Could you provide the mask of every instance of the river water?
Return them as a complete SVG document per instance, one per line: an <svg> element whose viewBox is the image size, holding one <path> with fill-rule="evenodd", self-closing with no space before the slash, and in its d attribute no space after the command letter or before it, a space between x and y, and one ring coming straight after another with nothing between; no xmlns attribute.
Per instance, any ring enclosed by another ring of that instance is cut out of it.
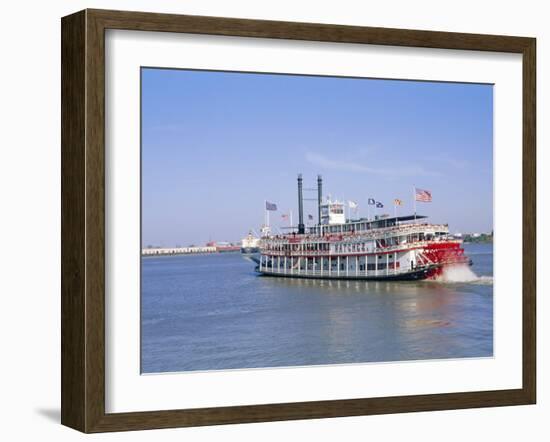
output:
<svg viewBox="0 0 550 442"><path fill-rule="evenodd" d="M238 253L153 257L142 258L141 333L141 364L143 373L335 364L475 357L490 357L493 353L493 290L492 279L493 259L492 244L466 244L464 248L475 264L445 275L444 281L396 282L334 281L260 277L254 271L255 264Z"/></svg>

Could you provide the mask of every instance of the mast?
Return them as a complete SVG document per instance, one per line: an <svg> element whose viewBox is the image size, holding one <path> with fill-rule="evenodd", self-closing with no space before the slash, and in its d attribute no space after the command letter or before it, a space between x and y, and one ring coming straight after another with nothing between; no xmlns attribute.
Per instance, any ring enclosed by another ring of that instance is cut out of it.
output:
<svg viewBox="0 0 550 442"><path fill-rule="evenodd" d="M304 234L305 232L305 228L303 220L303 199L302 178L302 174L298 174L298 205L299 215L298 234Z"/></svg>
<svg viewBox="0 0 550 442"><path fill-rule="evenodd" d="M322 195L322 179L321 175L318 175L317 179L318 195L318 223L320 227L321 225L321 215Z"/></svg>

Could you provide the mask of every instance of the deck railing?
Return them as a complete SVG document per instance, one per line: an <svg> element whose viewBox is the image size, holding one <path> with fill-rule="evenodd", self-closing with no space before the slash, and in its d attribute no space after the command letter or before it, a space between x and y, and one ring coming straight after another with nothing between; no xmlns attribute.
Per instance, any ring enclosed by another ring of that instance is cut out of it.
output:
<svg viewBox="0 0 550 442"><path fill-rule="evenodd" d="M261 253L269 256L304 257L313 258L322 256L326 257L351 256L349 257L377 254L385 254L397 251L405 251L419 248L423 248L431 244L436 244L441 241L434 240L430 240L428 241L418 241L384 247L379 247L369 251L365 250L355 251L343 251L339 252L328 250L297 250L293 251L261 249ZM460 243L460 240L448 240L445 242L451 242Z"/></svg>
<svg viewBox="0 0 550 442"><path fill-rule="evenodd" d="M395 234L403 235L430 232L448 232L448 226L444 224L432 224L425 223L421 224L409 224L362 231L348 232L326 232L322 235L307 234L296 237L292 235L285 235L265 237L261 240L276 243L281 243L286 244L299 238L301 243L306 242L329 242L330 236L341 235L344 241L354 240L375 239L382 239L389 236L395 236Z"/></svg>
<svg viewBox="0 0 550 442"><path fill-rule="evenodd" d="M411 269L399 268L393 269L393 268L374 270L349 270L347 273L346 270L340 270L340 272L334 269L329 273L327 269L322 271L309 269L280 269L268 267L262 267L260 271L263 273L271 275L296 276L312 277L335 278L335 279L347 277L352 278L374 277L393 276L410 273ZM415 268L415 270L420 270L420 268Z"/></svg>

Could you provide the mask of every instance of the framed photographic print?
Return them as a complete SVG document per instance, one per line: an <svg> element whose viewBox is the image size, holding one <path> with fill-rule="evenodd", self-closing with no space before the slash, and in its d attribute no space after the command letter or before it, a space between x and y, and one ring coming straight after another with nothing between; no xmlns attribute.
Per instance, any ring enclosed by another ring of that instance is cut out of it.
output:
<svg viewBox="0 0 550 442"><path fill-rule="evenodd" d="M62 423L85 432L97 432L530 404L536 399L535 301L536 273L535 42L533 38L97 10L87 10L62 18Z"/></svg>

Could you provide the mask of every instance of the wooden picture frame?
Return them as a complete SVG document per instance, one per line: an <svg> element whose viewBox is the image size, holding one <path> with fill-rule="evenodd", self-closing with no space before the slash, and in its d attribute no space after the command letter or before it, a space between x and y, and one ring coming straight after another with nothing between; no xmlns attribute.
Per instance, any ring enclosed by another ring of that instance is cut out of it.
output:
<svg viewBox="0 0 550 442"><path fill-rule="evenodd" d="M536 42L533 38L301 23L99 10L86 10L62 18L62 367L62 424L86 432L97 432L333 417L528 404L536 403L536 226L536 74L535 68ZM153 31L297 40L516 53L523 56L523 322L523 386L519 389L307 402L108 414L105 410L105 100L105 29Z"/></svg>

